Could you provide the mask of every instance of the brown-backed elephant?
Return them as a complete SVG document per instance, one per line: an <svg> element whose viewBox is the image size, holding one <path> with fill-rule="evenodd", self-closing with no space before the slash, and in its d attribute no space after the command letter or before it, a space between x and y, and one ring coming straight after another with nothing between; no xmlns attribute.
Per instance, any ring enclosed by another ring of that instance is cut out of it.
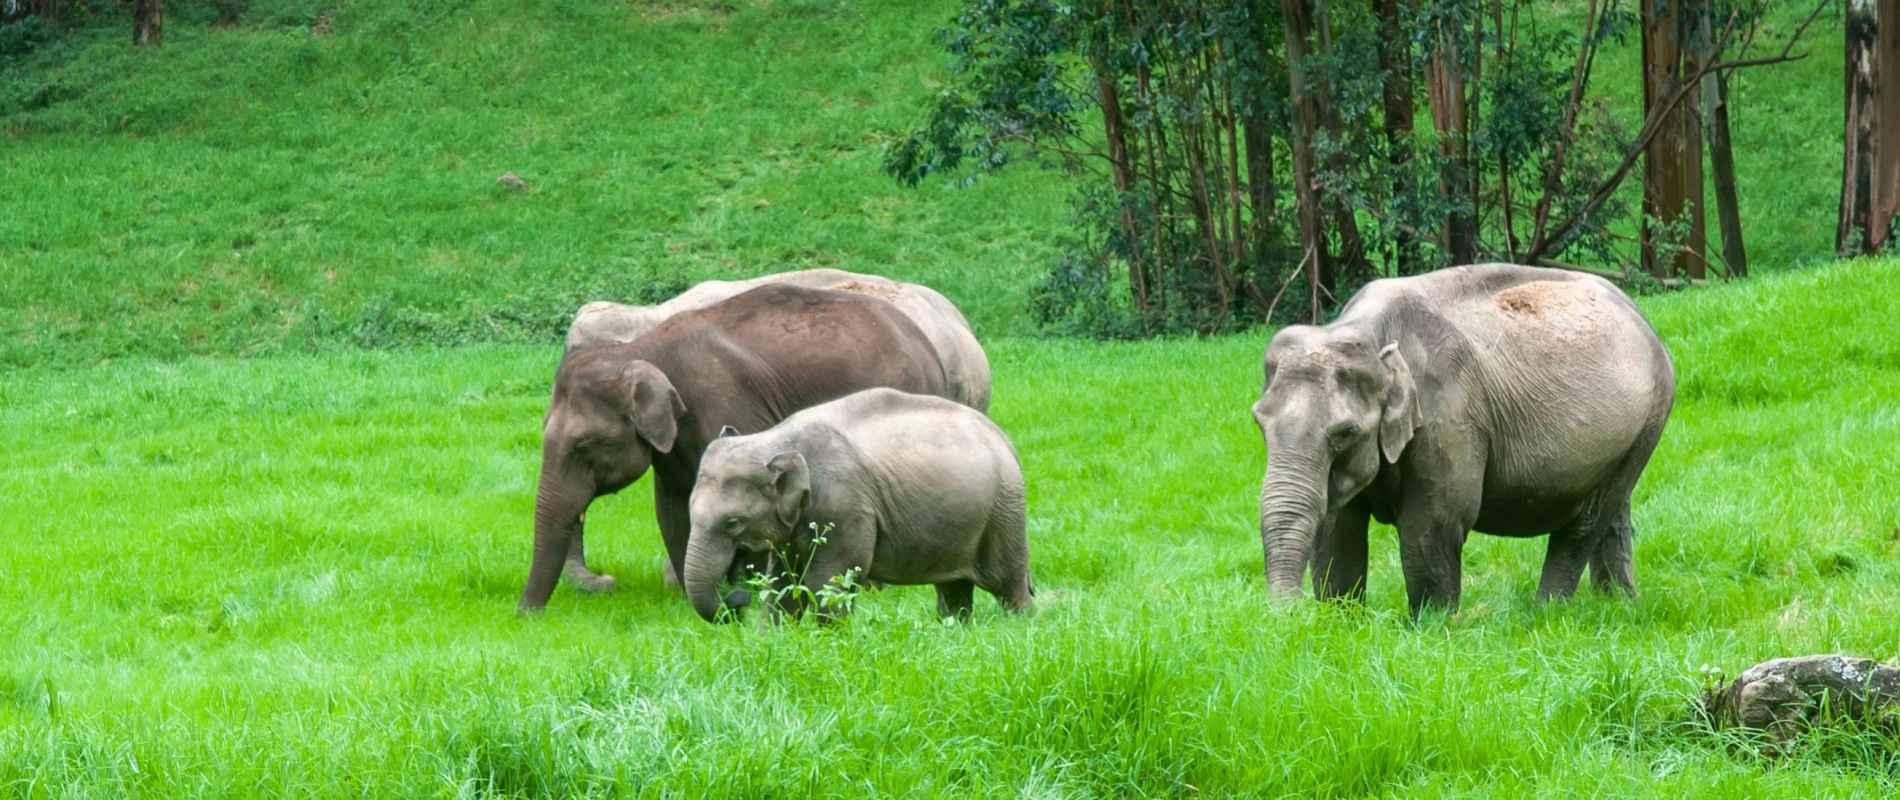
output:
<svg viewBox="0 0 1900 800"><path fill-rule="evenodd" d="M711 305L759 286L773 284L849 292L883 299L896 305L927 335L943 363L953 399L985 412L990 398L991 374L987 357L966 318L945 296L924 285L900 282L879 276L826 268L784 272L741 281L706 280L664 303L651 306L637 306L604 301L589 302L580 308L567 334L566 346L568 353L584 347L633 341L675 314Z"/></svg>
<svg viewBox="0 0 1900 800"><path fill-rule="evenodd" d="M1634 591L1630 495L1660 438L1674 401L1674 370L1665 347L1628 297L1604 279L1574 272L1489 263L1373 282L1358 292L1329 326L1288 326L1273 337L1265 355L1265 390L1251 410L1268 446L1268 462L1260 499L1260 530L1269 584L1276 595L1297 594L1310 557L1315 593L1322 598L1362 594L1367 571L1367 518L1396 524L1409 603L1415 615L1426 603L1455 609L1461 588L1461 551L1469 530L1508 536L1550 535L1538 597L1563 597L1573 593L1587 564L1598 587Z"/></svg>
<svg viewBox="0 0 1900 800"><path fill-rule="evenodd" d="M523 611L544 607L562 570L585 588L606 588L613 578L592 573L585 565L583 515L592 500L630 485L650 469L654 474L655 508L672 575L681 574L688 535L688 503L703 451L723 427L762 432L799 410L867 388L886 386L945 397L947 386L941 361L925 333L893 304L857 294L767 284L712 305L674 315L633 342L578 349L562 358L544 423L542 465L535 506L533 565L519 602Z"/></svg>
<svg viewBox="0 0 1900 800"><path fill-rule="evenodd" d="M974 585L993 595L1008 610L1024 610L1031 602L1023 477L1014 449L1002 431L983 414L955 402L888 389L871 389L801 411L760 434L721 437L707 447L691 502L691 532L682 581L692 605L704 619L715 622L721 602L717 587L738 551L781 554L814 595L832 579L854 569L862 579L879 584L935 584L942 615L968 618Z"/></svg>

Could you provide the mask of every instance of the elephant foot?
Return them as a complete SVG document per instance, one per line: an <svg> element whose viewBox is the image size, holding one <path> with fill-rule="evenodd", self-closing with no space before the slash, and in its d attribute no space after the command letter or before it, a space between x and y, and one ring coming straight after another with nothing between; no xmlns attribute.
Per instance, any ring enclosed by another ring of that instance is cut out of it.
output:
<svg viewBox="0 0 1900 800"><path fill-rule="evenodd" d="M670 558L663 561L663 578L664 584L667 588L678 589L682 587L677 573Z"/></svg>
<svg viewBox="0 0 1900 800"><path fill-rule="evenodd" d="M582 564L569 561L564 570L564 577L583 591L593 593L611 592L617 588L617 580L611 575L594 573Z"/></svg>
<svg viewBox="0 0 1900 800"><path fill-rule="evenodd" d="M726 595L725 601L725 605L734 609L744 608L751 603L752 593L745 589L734 589Z"/></svg>

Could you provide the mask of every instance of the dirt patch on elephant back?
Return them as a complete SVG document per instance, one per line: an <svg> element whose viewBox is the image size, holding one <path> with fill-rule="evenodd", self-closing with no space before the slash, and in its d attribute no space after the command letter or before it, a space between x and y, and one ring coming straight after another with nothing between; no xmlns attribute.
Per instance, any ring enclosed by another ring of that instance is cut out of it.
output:
<svg viewBox="0 0 1900 800"><path fill-rule="evenodd" d="M1589 303L1589 286L1578 282L1552 281L1535 281L1510 287L1494 294L1494 303L1508 315L1531 317L1551 317L1574 311Z"/></svg>
<svg viewBox="0 0 1900 800"><path fill-rule="evenodd" d="M872 283L856 280L852 280L837 286L834 290L875 297L888 301L894 302L902 296L902 288L894 283Z"/></svg>
<svg viewBox="0 0 1900 800"><path fill-rule="evenodd" d="M1550 301L1550 282L1539 281L1513 286L1497 293L1494 299L1499 308L1509 314L1532 316L1541 316Z"/></svg>

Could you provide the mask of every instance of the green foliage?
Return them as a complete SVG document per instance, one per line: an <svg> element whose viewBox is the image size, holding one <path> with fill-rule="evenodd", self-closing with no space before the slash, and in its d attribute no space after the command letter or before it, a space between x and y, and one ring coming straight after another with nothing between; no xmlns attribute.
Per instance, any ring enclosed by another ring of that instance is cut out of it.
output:
<svg viewBox="0 0 1900 800"><path fill-rule="evenodd" d="M1284 68L1266 42L1275 32L1263 1L1211 6L1195 3L1071 5L1038 0L973 0L940 36L950 56L951 85L936 94L923 124L888 149L883 167L901 183L914 186L928 175L967 169L972 175L995 172L1025 153L1082 181L1071 197L1072 229L1054 269L1035 290L1030 309L1045 330L1111 338L1171 332L1233 330L1260 319L1265 303L1238 303L1243 294L1262 300L1260 286L1276 283L1286 249L1270 196L1255 193L1238 167L1244 140L1248 160L1273 159L1268 132L1285 121Z"/></svg>
<svg viewBox="0 0 1900 800"><path fill-rule="evenodd" d="M744 581L744 585L752 594L757 606L767 611L762 615L762 624L776 624L782 620L780 612L788 612L794 621L800 620L805 609L815 609L821 621L848 615L854 605L860 585L858 580L859 568L853 567L842 574L830 577L815 590L806 585L807 572L819 550L826 544L834 525L828 522L821 527L816 521L808 524L811 532L805 552L794 552L790 545L774 545L771 549L770 573L756 572ZM720 612L728 614L733 610L728 608Z"/></svg>
<svg viewBox="0 0 1900 800"><path fill-rule="evenodd" d="M909 186L936 172L994 173L1027 154L1076 178L1071 232L1031 306L1044 330L1115 337L1240 328L1280 309L1272 299L1299 277L1305 249L1292 227L1294 125L1278 3L1173 3L1069 5L1036 0L971 0L942 37L950 57L951 85L935 93L923 123L888 150L884 169ZM1365 279L1432 270L1456 256L1443 250L1451 218L1473 219L1477 260L1571 259L1614 269L1636 262L1625 242L1642 182L1619 169L1641 123L1642 107L1616 108L1620 87L1640 86L1639 72L1626 66L1602 80L1599 53L1635 49L1634 11L1612 5L1588 20L1572 3L1437 0L1401 8L1389 43L1371 4L1329 5L1304 68L1319 109L1315 151L1323 272L1308 290L1314 305L1337 306ZM1462 109L1469 130L1435 130L1425 91L1436 60L1469 86ZM1762 27L1764 42L1785 40L1787 8L1747 1L1721 14ZM1388 116L1385 100L1395 78L1403 80L1412 115ZM1124 302L1083 293L1127 294ZM1392 136L1401 118L1412 132ZM1739 36L1724 57L1743 50Z"/></svg>
<svg viewBox="0 0 1900 800"><path fill-rule="evenodd" d="M1681 391L1668 432L1634 500L1641 597L1532 602L1544 541L1474 535L1465 550L1465 608L1440 623L1410 624L1393 533L1375 527L1366 605L1272 604L1263 586L1254 501L1265 459L1246 407L1259 387L1264 334L1135 342L992 339L996 418L1023 456L1038 608L1017 616L979 599L972 625L941 625L929 586L859 594L849 625L707 626L661 577L663 553L644 486L602 500L588 513L589 557L622 587L604 596L560 588L545 614L523 619L513 608L528 566L540 430L557 344L121 362L77 369L16 371L0 384L0 626L0 794L25 796L581 796L804 797L941 796L1890 797L1900 788L1890 746L1866 734L1834 734L1833 745L1765 755L1695 728L1693 705L1707 664L1731 674L1770 656L1835 651L1900 656L1900 341L1870 333L1900 329L1900 262L1862 261L1641 300L1679 367Z"/></svg>

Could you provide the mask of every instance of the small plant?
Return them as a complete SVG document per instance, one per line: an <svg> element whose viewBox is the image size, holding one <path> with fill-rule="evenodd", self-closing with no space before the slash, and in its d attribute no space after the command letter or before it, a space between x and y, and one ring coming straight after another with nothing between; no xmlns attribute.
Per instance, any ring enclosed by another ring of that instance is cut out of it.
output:
<svg viewBox="0 0 1900 800"><path fill-rule="evenodd" d="M789 615L794 620L799 619L806 608L816 607L821 623L849 614L860 586L858 579L859 568L854 567L829 579L815 590L806 585L805 575L820 548L827 543L833 524L812 522L807 524L812 536L804 553L793 552L791 542L784 546L773 545L766 571L756 572L742 583L767 610L775 623L780 616Z"/></svg>

